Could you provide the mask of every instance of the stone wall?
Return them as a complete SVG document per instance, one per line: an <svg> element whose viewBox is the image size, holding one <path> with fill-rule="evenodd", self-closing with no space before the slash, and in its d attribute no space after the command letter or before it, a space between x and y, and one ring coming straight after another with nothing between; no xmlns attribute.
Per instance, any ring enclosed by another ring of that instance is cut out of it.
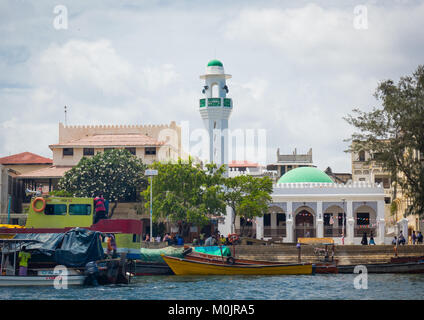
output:
<svg viewBox="0 0 424 320"><path fill-rule="evenodd" d="M335 257L341 265L368 263L378 263L389 262L391 257L394 257L394 246L390 245L364 246L346 245L335 245ZM248 259L287 262L294 263L298 261L298 250L295 245L290 244L282 245L272 245L266 246L264 245L259 248L255 245L241 245L235 247L236 257ZM407 245L398 247L398 256L424 256L424 245ZM316 246L308 245L303 245L301 249L301 262L319 262L318 256L313 253Z"/></svg>

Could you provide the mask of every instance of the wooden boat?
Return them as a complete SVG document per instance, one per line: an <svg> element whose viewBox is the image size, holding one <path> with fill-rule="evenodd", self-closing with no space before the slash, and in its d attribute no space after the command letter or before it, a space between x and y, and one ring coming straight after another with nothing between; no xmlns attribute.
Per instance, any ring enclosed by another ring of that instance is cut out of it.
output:
<svg viewBox="0 0 424 320"><path fill-rule="evenodd" d="M166 256L161 256L176 275L300 275L313 274L313 264L282 264L260 265L255 264L237 265L232 265L189 260Z"/></svg>
<svg viewBox="0 0 424 320"><path fill-rule="evenodd" d="M413 262L391 263L367 264L363 264L367 269L367 273L406 273L413 274L424 273L424 261L411 261ZM338 268L338 273L348 273L350 274L354 272L355 265L339 265Z"/></svg>
<svg viewBox="0 0 424 320"><path fill-rule="evenodd" d="M134 267L132 268L132 272L135 276L154 275L170 275L174 274L173 272L166 263L147 262L138 260L134 260Z"/></svg>
<svg viewBox="0 0 424 320"><path fill-rule="evenodd" d="M230 265L285 265L280 262L270 261L256 260L242 259L231 257L225 257L196 252L193 251L188 254L184 256L186 260L203 262L219 264ZM338 273L337 264L336 260L335 262L323 262L315 264L315 273L320 274L329 274Z"/></svg>

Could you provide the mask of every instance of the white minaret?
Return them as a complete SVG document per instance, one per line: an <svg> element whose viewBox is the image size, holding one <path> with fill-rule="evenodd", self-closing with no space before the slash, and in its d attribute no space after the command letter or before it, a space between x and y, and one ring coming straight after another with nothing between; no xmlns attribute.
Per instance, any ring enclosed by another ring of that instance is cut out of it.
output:
<svg viewBox="0 0 424 320"><path fill-rule="evenodd" d="M226 129L228 129L228 120L233 108L232 99L226 97L228 90L226 83L226 79L230 79L231 75L225 74L222 62L218 60L211 60L207 66L205 75L201 75L200 78L205 80L204 86L202 92L206 97L200 100L199 110L209 135L209 162L217 164L219 166L223 164L228 165L228 134Z"/></svg>

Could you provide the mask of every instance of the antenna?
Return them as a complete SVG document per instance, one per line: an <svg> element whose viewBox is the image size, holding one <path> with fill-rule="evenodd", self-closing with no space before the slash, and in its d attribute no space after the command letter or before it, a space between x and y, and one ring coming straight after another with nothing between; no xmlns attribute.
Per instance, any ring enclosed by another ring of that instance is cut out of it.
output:
<svg viewBox="0 0 424 320"><path fill-rule="evenodd" d="M65 120L65 127L67 124L67 106L64 106L64 110Z"/></svg>

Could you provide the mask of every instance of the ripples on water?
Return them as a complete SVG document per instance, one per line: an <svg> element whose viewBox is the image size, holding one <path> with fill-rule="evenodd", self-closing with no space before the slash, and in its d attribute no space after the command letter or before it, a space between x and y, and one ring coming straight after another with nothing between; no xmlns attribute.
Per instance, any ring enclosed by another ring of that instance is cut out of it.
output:
<svg viewBox="0 0 424 320"><path fill-rule="evenodd" d="M178 300L197 300L201 299L212 300L230 300L234 299L249 300L299 300L322 299L336 300L341 299L388 299L392 300L407 299L423 299L424 281L424 275L368 274L368 290L358 290L354 288L353 282L356 275L340 274L338 275L287 276L146 276L133 278L131 285L113 285L94 287L71 287L66 290L56 290L51 287L27 288L2 288L0 292L0 298L5 300L14 299L81 299L85 300L96 299L128 300L133 299Z"/></svg>

